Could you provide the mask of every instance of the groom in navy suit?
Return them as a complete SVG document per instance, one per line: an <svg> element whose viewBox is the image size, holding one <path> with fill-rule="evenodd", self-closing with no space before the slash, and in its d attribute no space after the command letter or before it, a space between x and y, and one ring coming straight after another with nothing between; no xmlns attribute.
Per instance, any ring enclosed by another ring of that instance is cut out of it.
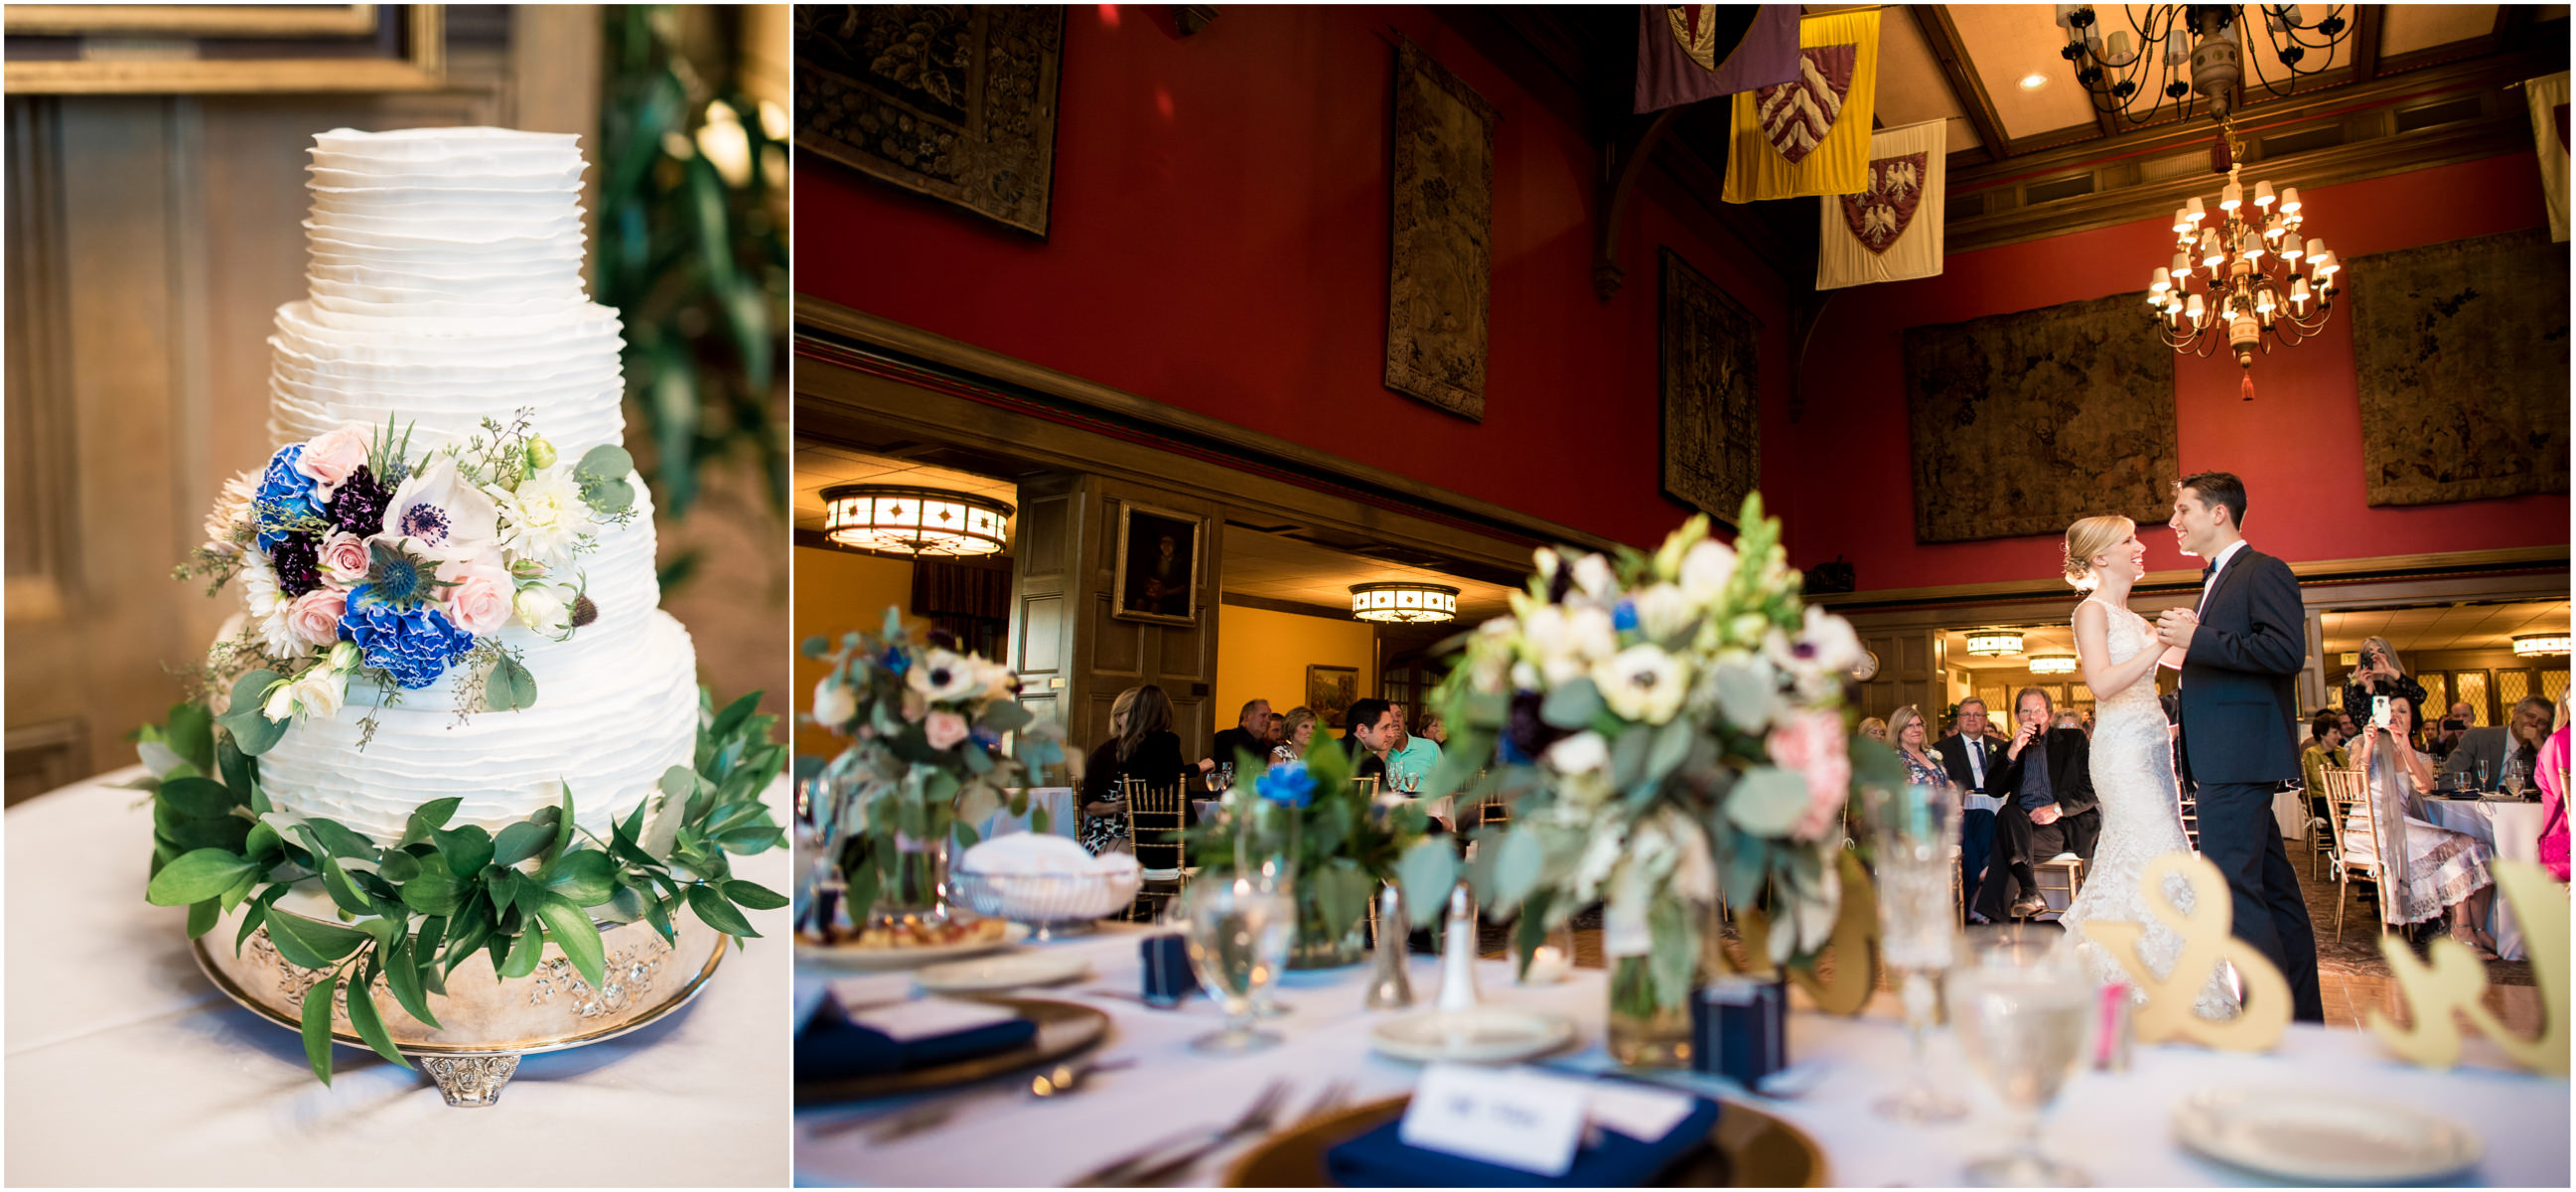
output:
<svg viewBox="0 0 2576 1192"><path fill-rule="evenodd" d="M2299 777L2294 677L2306 666L2305 621L2300 591L2288 564L2248 548L2240 532L2247 505L2244 484L2233 474L2208 471L2180 481L2170 522L2183 552L2205 559L2204 589L2197 609L2167 609L2156 629L2162 643L2185 650L2180 675L2181 753L2184 770L2196 783L2200 854L2222 870L2233 897L2233 933L2261 952L2286 977L2297 1021L2323 1022L2313 927L2272 814L2271 797L2281 781Z"/></svg>

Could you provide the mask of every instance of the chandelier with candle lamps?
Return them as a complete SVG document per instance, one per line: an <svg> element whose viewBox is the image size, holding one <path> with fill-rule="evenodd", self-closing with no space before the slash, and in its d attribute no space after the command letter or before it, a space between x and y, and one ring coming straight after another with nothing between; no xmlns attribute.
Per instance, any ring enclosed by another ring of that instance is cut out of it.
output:
<svg viewBox="0 0 2576 1192"><path fill-rule="evenodd" d="M2206 359L2225 346L2243 371L2242 399L2253 400L2251 370L2256 354L2269 354L2275 343L2291 347L2320 332L2330 320L2341 266L2323 240L2307 234L2305 209L2296 186L2276 189L2269 180L2257 181L2249 192L2241 177L2241 157L2229 131L2223 127L2230 165L2214 210L2197 194L2173 215L2176 251L2169 264L2153 268L2147 299L2164 342L2178 352Z"/></svg>
<svg viewBox="0 0 2576 1192"><path fill-rule="evenodd" d="M2057 4L2055 21L2069 39L2059 52L2070 63L2097 112L2135 126L2156 122L2170 100L2177 119L2188 119L2198 102L2223 122L2234 112L2249 64L2258 83L2276 97L2288 97L2302 77L2321 74L2337 61L2337 49L2355 35L2340 6L2256 5L2273 69L2247 44L2254 26L2243 6L2208 4L2121 6L2120 14L2127 29L2107 30L2105 21L2090 4Z"/></svg>

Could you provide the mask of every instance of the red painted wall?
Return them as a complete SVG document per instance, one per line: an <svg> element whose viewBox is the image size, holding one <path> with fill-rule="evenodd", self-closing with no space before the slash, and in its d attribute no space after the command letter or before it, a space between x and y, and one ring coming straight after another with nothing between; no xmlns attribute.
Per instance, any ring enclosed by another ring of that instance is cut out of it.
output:
<svg viewBox="0 0 2576 1192"><path fill-rule="evenodd" d="M1067 15L1050 237L1042 242L803 153L796 164L796 285L800 291L1611 538L1651 546L1687 513L1658 491L1657 245L1669 243L1764 322L1759 368L1768 430L1786 431L1788 313L1779 286L1735 265L1743 248L1701 240L1650 190L1634 199L1623 255L1629 281L1611 302L1595 299L1590 280L1596 153L1582 137L1422 8L1227 7L1203 33L1180 39L1148 7L1074 6ZM1389 136L1395 32L1411 38L1497 108L1487 409L1478 425L1382 386L1389 259Z"/></svg>
<svg viewBox="0 0 2576 1192"><path fill-rule="evenodd" d="M2143 293L2148 272L2172 254L2169 223L2151 221L1952 256L1939 278L1857 288L1833 299L1806 355L1808 408L1800 425L1776 427L1765 475L1787 518L1791 558L1802 567L1840 554L1854 561L1863 590L1993 582L2056 575L2061 541L2053 536L1932 545L1914 542L1901 337L1904 327L1959 321L2125 292ZM2183 471L2228 470L2243 477L2249 489L2247 536L2252 545L2293 562L2568 543L2568 497L2536 496L2429 506L2372 508L2365 504L2358 395L2348 317L2340 314L2321 337L2255 361L2256 401L2240 401L2240 371L2230 356L2176 362L2177 441ZM2302 187L2311 228L2359 273L2368 254L2546 225L2536 162L2526 152L2311 191ZM2147 527L2151 570L2195 565L2175 549L2170 533Z"/></svg>

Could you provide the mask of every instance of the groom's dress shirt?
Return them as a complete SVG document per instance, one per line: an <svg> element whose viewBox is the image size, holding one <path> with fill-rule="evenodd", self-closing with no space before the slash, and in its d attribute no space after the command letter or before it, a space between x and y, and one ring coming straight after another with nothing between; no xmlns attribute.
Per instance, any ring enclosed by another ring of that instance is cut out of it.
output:
<svg viewBox="0 0 2576 1192"><path fill-rule="evenodd" d="M2205 610L2209 593L2213 589L2229 561L2247 547L2246 541L2240 538L2221 551L2208 567L2200 599L2196 605L2195 614Z"/></svg>

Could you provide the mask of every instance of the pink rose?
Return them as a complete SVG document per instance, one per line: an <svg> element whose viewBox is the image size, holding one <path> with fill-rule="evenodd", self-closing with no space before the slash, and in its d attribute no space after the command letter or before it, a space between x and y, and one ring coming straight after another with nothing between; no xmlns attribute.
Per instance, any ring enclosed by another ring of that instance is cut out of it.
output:
<svg viewBox="0 0 2576 1192"><path fill-rule="evenodd" d="M353 587L365 580L371 561L365 539L345 531L331 531L321 542L318 552L318 561L326 582L341 589Z"/></svg>
<svg viewBox="0 0 2576 1192"><path fill-rule="evenodd" d="M482 563L446 563L438 568L438 579L455 585L442 590L447 613L459 628L476 637L487 636L507 624L513 613L514 585L507 571L499 566Z"/></svg>
<svg viewBox="0 0 2576 1192"><path fill-rule="evenodd" d="M347 591L326 586L309 591L294 599L286 610L287 629L295 639L317 647L327 648L336 641L338 625L346 609Z"/></svg>
<svg viewBox="0 0 2576 1192"><path fill-rule="evenodd" d="M969 725L965 718L956 712L942 710L929 713L924 726L928 742L933 749L942 750L949 749L967 738L969 734Z"/></svg>
<svg viewBox="0 0 2576 1192"><path fill-rule="evenodd" d="M328 499L329 492L345 482L354 470L367 462L369 452L366 437L355 430L344 428L328 432L308 442L295 465L298 472L315 480L322 497Z"/></svg>
<svg viewBox="0 0 2576 1192"><path fill-rule="evenodd" d="M1838 822L1848 796L1851 774L1842 716L1832 711L1814 711L1792 718L1776 727L1766 740L1774 763L1805 776L1812 800L1806 813L1792 831L1792 838L1809 841L1824 839Z"/></svg>

